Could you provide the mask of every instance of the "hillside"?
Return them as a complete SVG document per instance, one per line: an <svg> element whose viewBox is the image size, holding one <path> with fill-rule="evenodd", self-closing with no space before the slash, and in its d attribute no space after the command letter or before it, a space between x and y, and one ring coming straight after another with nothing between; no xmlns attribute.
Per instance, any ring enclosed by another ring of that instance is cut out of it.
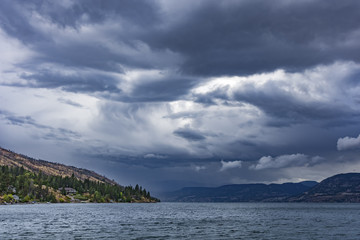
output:
<svg viewBox="0 0 360 240"><path fill-rule="evenodd" d="M360 173L349 173L345 174L339 174L328 178L322 181L318 184L303 194L299 196L288 199L288 201L295 202L360 202Z"/></svg>
<svg viewBox="0 0 360 240"><path fill-rule="evenodd" d="M296 183L272 184L249 184L227 185L215 188L197 187L192 187L184 188L178 191L163 193L161 197L162 201L179 202L353 202L360 203L360 173L347 173L335 175L324 180L319 183L311 181Z"/></svg>
<svg viewBox="0 0 360 240"><path fill-rule="evenodd" d="M11 151L0 148L0 203L33 202L135 202L157 202L158 199L151 197L149 192L137 185L135 187L129 186L124 187L113 181L92 171L56 163L53 163L41 160L36 160L26 156L15 153Z"/></svg>
<svg viewBox="0 0 360 240"><path fill-rule="evenodd" d="M26 170L28 170L33 172L37 172L41 171L45 174L50 175L66 177L66 176L70 177L74 174L77 179L83 180L88 179L91 181L98 181L103 183L116 184L117 183L105 177L100 175L93 171L88 170L71 166L67 166L62 164L50 162L42 160L38 160L19 154L13 152L9 150L4 149L0 147L0 165L4 166L15 167L22 167Z"/></svg>
<svg viewBox="0 0 360 240"><path fill-rule="evenodd" d="M273 184L265 185L267 184L245 184L227 185L215 188L193 187L184 188L178 191L165 193L161 196L162 201L189 202L259 202L263 201L272 202L283 201L289 197L298 195L308 190L313 186L317 184L316 182L308 181L309 182L295 183Z"/></svg>

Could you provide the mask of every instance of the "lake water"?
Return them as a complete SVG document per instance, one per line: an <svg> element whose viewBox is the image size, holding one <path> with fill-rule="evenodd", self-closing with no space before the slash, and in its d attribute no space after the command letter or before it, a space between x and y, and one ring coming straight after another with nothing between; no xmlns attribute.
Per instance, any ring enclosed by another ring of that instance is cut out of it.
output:
<svg viewBox="0 0 360 240"><path fill-rule="evenodd" d="M296 239L349 239L360 240L360 204L331 204L297 203L159 203L155 204L46 204L24 205L0 205L0 239L207 239Z"/></svg>

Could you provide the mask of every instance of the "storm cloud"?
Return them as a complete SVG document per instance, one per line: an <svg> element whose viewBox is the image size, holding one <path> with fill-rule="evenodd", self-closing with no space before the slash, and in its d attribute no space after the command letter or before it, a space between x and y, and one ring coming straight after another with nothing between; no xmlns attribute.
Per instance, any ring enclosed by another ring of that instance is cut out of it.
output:
<svg viewBox="0 0 360 240"><path fill-rule="evenodd" d="M218 75L246 75L261 72L269 72L278 69L284 69L290 71L300 71L321 64L330 64L339 60L359 62L359 57L356 53L360 46L357 40L359 32L359 23L360 18L358 11L360 4L355 1L332 1L320 0L296 2L292 1L280 1L272 2L260 0L254 1L229 1L225 3L217 1L208 1L193 11L180 22L162 31L152 39L151 43L158 48L168 48L176 52L181 52L185 57L185 62L181 65L181 69L186 72L201 75L211 76Z"/></svg>
<svg viewBox="0 0 360 240"><path fill-rule="evenodd" d="M0 6L0 145L27 155L96 170L124 184L141 184L148 189L159 190L187 186L213 186L234 183L318 180L338 172L359 171L360 163L355 153L359 146L360 98L360 24L360 2L349 0L270 1L262 0L227 1L165 1L161 0L139 1L70 0L57 2L45 0L14 1L3 0Z"/></svg>
<svg viewBox="0 0 360 240"><path fill-rule="evenodd" d="M198 141L205 140L206 137L201 134L201 133L191 129L179 129L175 131L174 130L174 134L178 136L188 140L191 141Z"/></svg>

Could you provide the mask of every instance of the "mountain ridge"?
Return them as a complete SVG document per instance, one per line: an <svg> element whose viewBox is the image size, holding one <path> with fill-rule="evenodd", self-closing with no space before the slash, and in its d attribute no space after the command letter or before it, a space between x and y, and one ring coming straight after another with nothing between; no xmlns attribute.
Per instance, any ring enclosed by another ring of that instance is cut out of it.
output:
<svg viewBox="0 0 360 240"><path fill-rule="evenodd" d="M99 174L94 171L58 163L37 159L32 158L25 155L16 153L10 150L5 149L0 146L0 165L5 165L11 167L24 167L24 169L31 171L40 172L40 171L46 174L67 177L65 176L71 177L73 173L77 179L84 180L88 179L92 181L99 181L97 182L119 185L116 181L111 180L106 177Z"/></svg>
<svg viewBox="0 0 360 240"><path fill-rule="evenodd" d="M360 173L340 173L325 179L315 186L302 194L302 195L294 197L288 199L289 202L360 202Z"/></svg>
<svg viewBox="0 0 360 240"><path fill-rule="evenodd" d="M195 202L259 202L264 201L273 202L285 200L286 198L300 194L308 190L318 182L307 181L305 182L296 183L270 184L257 183L251 184L235 184L225 185L218 187L186 187L176 191L164 193L161 198L166 201Z"/></svg>
<svg viewBox="0 0 360 240"><path fill-rule="evenodd" d="M298 183L268 184L259 183L249 184L241 184L225 185L218 187L187 187L176 191L163 193L161 198L165 201L186 202L349 202L360 203L360 173L341 173L327 178L318 183L314 181L306 181Z"/></svg>

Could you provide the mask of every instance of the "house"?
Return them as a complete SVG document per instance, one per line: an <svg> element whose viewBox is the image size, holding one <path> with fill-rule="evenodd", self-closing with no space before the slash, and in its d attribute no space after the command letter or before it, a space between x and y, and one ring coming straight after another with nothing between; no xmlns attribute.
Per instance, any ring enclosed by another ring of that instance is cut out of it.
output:
<svg viewBox="0 0 360 240"><path fill-rule="evenodd" d="M78 192L74 189L69 187L65 187L64 189L66 193L67 194L75 194ZM62 191L63 189L63 188L60 188L57 190Z"/></svg>

